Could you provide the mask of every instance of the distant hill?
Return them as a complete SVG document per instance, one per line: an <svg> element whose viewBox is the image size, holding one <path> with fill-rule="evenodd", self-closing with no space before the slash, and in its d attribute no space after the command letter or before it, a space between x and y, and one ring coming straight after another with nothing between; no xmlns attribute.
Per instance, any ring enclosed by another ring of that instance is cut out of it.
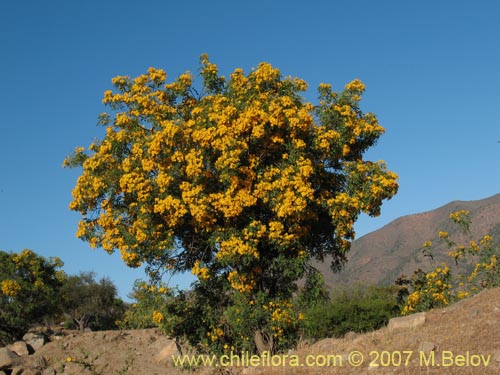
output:
<svg viewBox="0 0 500 375"><path fill-rule="evenodd" d="M401 275L411 276L417 268L429 269L431 265L428 259L422 256L422 244L426 241L433 241L436 265L444 261L451 265L455 262L448 256L449 249L437 236L438 231L448 231L452 240L459 243L472 239L477 240L486 234L492 235L494 239L500 240L500 194L488 198L475 201L454 201L432 211L400 217L387 225L354 241L348 256L349 261L341 272L335 275L330 271L328 258L324 263L315 265L324 275L327 286L333 287L339 284L347 284L359 282L383 285L393 284L395 279ZM470 217L472 221L470 236L465 236L454 223L450 221L449 214L462 209L470 211Z"/></svg>

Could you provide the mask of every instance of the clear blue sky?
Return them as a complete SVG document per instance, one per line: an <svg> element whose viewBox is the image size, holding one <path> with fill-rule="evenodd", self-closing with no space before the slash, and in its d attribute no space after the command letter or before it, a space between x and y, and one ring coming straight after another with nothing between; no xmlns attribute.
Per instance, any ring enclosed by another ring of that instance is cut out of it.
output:
<svg viewBox="0 0 500 375"><path fill-rule="evenodd" d="M338 90L354 78L360 78L368 87L361 107L377 114L386 131L379 143L367 156L373 160L384 159L400 177L400 193L384 205L381 217L374 219L364 217L356 224L359 235L378 228L399 216L433 209L450 201L481 199L500 192L500 74L500 1L403 1L399 0L313 1L112 1L25 0L0 2L0 143L0 249L17 252L27 247L45 256L60 256L68 274L90 269L115 281L123 298L130 291L133 281L144 276L141 270L131 270L124 266L118 256L109 256L101 250L93 250L75 237L78 215L68 210L72 189L80 171L62 169L62 160L77 146L86 146L103 132L96 125L98 114L105 110L101 102L103 92L111 87L111 78L117 75L139 75L151 66L164 68L172 78L187 70L197 72L199 55L206 52L225 75L238 66L248 70L264 60L280 68L283 74L301 77L310 84L309 100L314 101L319 82L332 83ZM182 287L189 286L189 277L173 280Z"/></svg>

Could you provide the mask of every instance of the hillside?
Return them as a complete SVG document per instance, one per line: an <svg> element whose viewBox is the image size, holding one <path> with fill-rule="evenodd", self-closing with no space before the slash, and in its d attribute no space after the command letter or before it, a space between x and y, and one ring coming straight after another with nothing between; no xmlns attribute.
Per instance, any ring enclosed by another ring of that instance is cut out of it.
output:
<svg viewBox="0 0 500 375"><path fill-rule="evenodd" d="M291 374L429 374L500 374L500 338L497 333L500 322L500 288L484 291L445 309L432 310L423 316L418 327L408 328L387 327L365 334L349 334L343 339L325 339L287 354L289 359L295 356L305 365L292 368L280 366L236 367L228 369L202 367L181 370L173 367L171 355L177 353L174 342L154 330L107 331L82 333L63 333L31 355L22 357L16 368L6 371L13 374L74 375L117 375L136 374L141 375L180 374L238 374L247 375L268 374L272 375ZM305 366L306 357L320 362L329 355L338 355L336 366ZM358 350L364 357L364 361L358 368L348 364L348 354ZM369 367L370 361L374 364L383 364L382 353L391 353L395 360L390 366ZM435 367L420 361L433 355L435 360ZM469 357L469 363L463 362L460 356ZM402 362L398 364L398 354L403 354ZM452 355L454 365L448 366ZM377 352L381 357L376 360Z"/></svg>
<svg viewBox="0 0 500 375"><path fill-rule="evenodd" d="M479 239L486 234L493 235L493 238L500 238L500 193L489 198L475 201L454 201L434 210L402 217L397 219L378 230L361 237L353 243L346 266L339 274L334 274L330 271L328 259L324 263L315 265L325 276L325 281L328 286L333 287L339 284L359 282L377 284L392 284L397 277L403 274L410 277L417 268L425 269L430 267L430 262L421 255L422 245L425 241L433 241L436 263L444 262L453 263L448 255L449 249L437 236L438 231L444 230L450 232L450 237L457 242L467 242L471 239ZM464 209L470 211L470 217L472 221L470 236L464 236L456 225L450 222L449 213Z"/></svg>

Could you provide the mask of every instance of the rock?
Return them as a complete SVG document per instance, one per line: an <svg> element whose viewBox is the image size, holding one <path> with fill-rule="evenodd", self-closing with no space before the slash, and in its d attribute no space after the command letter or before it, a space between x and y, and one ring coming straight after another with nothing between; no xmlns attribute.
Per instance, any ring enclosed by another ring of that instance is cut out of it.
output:
<svg viewBox="0 0 500 375"><path fill-rule="evenodd" d="M0 375L6 375L6 373L2 371L0 371Z"/></svg>
<svg viewBox="0 0 500 375"><path fill-rule="evenodd" d="M29 369L23 369L21 373L19 374L26 375L41 375L41 372L37 370Z"/></svg>
<svg viewBox="0 0 500 375"><path fill-rule="evenodd" d="M0 370L4 370L9 369L17 365L20 361L20 357L15 353L6 347L2 348L0 348Z"/></svg>
<svg viewBox="0 0 500 375"><path fill-rule="evenodd" d="M388 326L389 333L395 331L393 330L404 328L409 329L413 329L421 326L425 323L426 319L426 312L421 312L407 316L394 318L390 319Z"/></svg>
<svg viewBox="0 0 500 375"><path fill-rule="evenodd" d="M41 370L45 369L48 365L48 361L47 360L44 356L40 355L33 355L30 362L31 367Z"/></svg>
<svg viewBox="0 0 500 375"><path fill-rule="evenodd" d="M23 341L25 342L32 347L34 351L36 351L43 347L47 341L47 340L46 336L42 334L29 332L23 336Z"/></svg>
<svg viewBox="0 0 500 375"><path fill-rule="evenodd" d="M436 350L436 345L432 342L422 342L419 344L418 351L420 352L429 353Z"/></svg>
<svg viewBox="0 0 500 375"><path fill-rule="evenodd" d="M18 341L7 347L12 351L14 352L18 355L21 356L25 356L31 354L33 351L30 352L28 345L23 341Z"/></svg>
<svg viewBox="0 0 500 375"><path fill-rule="evenodd" d="M12 370L11 375L40 375L40 372L29 368L24 368L20 366L16 367L15 366Z"/></svg>
<svg viewBox="0 0 500 375"><path fill-rule="evenodd" d="M51 368L49 368L45 369L42 373L42 375L56 375L56 370L55 370Z"/></svg>
<svg viewBox="0 0 500 375"><path fill-rule="evenodd" d="M58 341L64 338L65 337L63 333L57 332L59 333L54 333L54 334L50 336L50 341Z"/></svg>

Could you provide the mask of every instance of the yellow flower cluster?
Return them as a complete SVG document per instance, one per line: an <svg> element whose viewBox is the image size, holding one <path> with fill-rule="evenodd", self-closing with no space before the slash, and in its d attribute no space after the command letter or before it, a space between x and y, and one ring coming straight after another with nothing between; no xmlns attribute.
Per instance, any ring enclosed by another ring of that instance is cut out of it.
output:
<svg viewBox="0 0 500 375"><path fill-rule="evenodd" d="M439 231L438 233L438 237L442 238L443 239L447 239L449 236L448 232L444 231Z"/></svg>
<svg viewBox="0 0 500 375"><path fill-rule="evenodd" d="M491 243L492 239L492 237L488 235L484 235L480 241L480 245L482 246L485 245L489 245Z"/></svg>
<svg viewBox="0 0 500 375"><path fill-rule="evenodd" d="M10 297L15 297L21 291L21 287L16 280L2 280L0 284L0 289L3 295Z"/></svg>
<svg viewBox="0 0 500 375"><path fill-rule="evenodd" d="M277 69L273 68L271 64L267 63L263 63L259 64L258 69L254 72L253 77L254 77L257 84L258 85L259 85L265 82L272 82L278 79L281 75L280 71Z"/></svg>
<svg viewBox="0 0 500 375"><path fill-rule="evenodd" d="M217 341L220 338L224 336L224 332L221 328L217 327L213 329L211 330L213 331L207 332L207 335L210 339L213 342Z"/></svg>
<svg viewBox="0 0 500 375"><path fill-rule="evenodd" d="M456 223L459 223L469 218L470 212L467 210L461 210L456 212L450 213L450 219Z"/></svg>
<svg viewBox="0 0 500 375"><path fill-rule="evenodd" d="M352 81L345 86L346 90L357 92L363 92L365 89L365 85L358 79L356 79Z"/></svg>
<svg viewBox="0 0 500 375"><path fill-rule="evenodd" d="M419 291L415 291L408 295L406 303L402 311L402 315L407 315L415 311L417 305L419 304L420 300L420 293Z"/></svg>
<svg viewBox="0 0 500 375"><path fill-rule="evenodd" d="M453 294L452 289L453 287L450 282L450 268L444 263L439 267L434 270L425 274L425 284L419 287L408 296L405 306L403 307L402 314L405 315L423 308L439 307L448 305Z"/></svg>
<svg viewBox="0 0 500 375"><path fill-rule="evenodd" d="M158 324L160 324L164 319L164 317L162 313L158 311L154 310L152 316L154 322Z"/></svg>
<svg viewBox="0 0 500 375"><path fill-rule="evenodd" d="M270 319L271 327L274 336L279 338L283 336L286 329L293 325L297 320L303 320L304 317L303 314L296 314L293 309L293 304L289 301L286 300L282 301L271 301L266 304L262 305L263 310L270 312Z"/></svg>
<svg viewBox="0 0 500 375"><path fill-rule="evenodd" d="M246 294L254 289L260 272L244 273L239 266L244 259L252 270L263 257L261 250L277 255L286 251L289 257L307 259L307 236L318 227L334 227L324 237L346 250L354 236L353 223L361 212L377 216L383 200L393 197L398 188L397 175L387 170L383 162L370 163L361 158L367 147L384 132L375 115L361 113L357 103L366 86L358 79L349 83L343 96L331 92L331 85L323 84L320 108L306 102L298 93L307 89L307 84L298 78L282 78L280 70L267 63L263 63L246 75L241 68L233 71L228 81L219 75L217 66L201 56L205 93L201 98L193 95L193 76L188 71L170 83L166 83L167 74L161 69L150 68L147 73L135 78L120 76L113 79L116 91L105 91L103 100L115 113L99 116L106 129L105 138L90 145L88 156L81 147L65 163L82 165L83 171L74 189L70 208L83 214L76 235L107 252L119 251L125 263L134 267L149 259L179 259L165 266L170 270L186 270L188 263L174 249L178 246L191 246L203 253L211 252L213 261L204 263L197 260L191 270L201 281L215 275L211 268L223 266L230 272L227 278L233 289ZM329 225L313 226L321 219Z"/></svg>
<svg viewBox="0 0 500 375"><path fill-rule="evenodd" d="M238 271L234 270L228 274L227 278L232 288L241 293L248 293L252 292L256 285L255 281L251 275L239 274Z"/></svg>
<svg viewBox="0 0 500 375"><path fill-rule="evenodd" d="M193 272L191 273L199 278L199 279L204 280L208 280L210 277L209 269L205 267L201 267L200 265L200 261L197 260L194 265L191 272Z"/></svg>
<svg viewBox="0 0 500 375"><path fill-rule="evenodd" d="M218 259L223 260L221 259L229 258L234 255L251 256L257 259L259 258L259 254L257 250L250 241L246 241L239 238L239 237L234 236L227 240L221 241L220 248L216 255Z"/></svg>

